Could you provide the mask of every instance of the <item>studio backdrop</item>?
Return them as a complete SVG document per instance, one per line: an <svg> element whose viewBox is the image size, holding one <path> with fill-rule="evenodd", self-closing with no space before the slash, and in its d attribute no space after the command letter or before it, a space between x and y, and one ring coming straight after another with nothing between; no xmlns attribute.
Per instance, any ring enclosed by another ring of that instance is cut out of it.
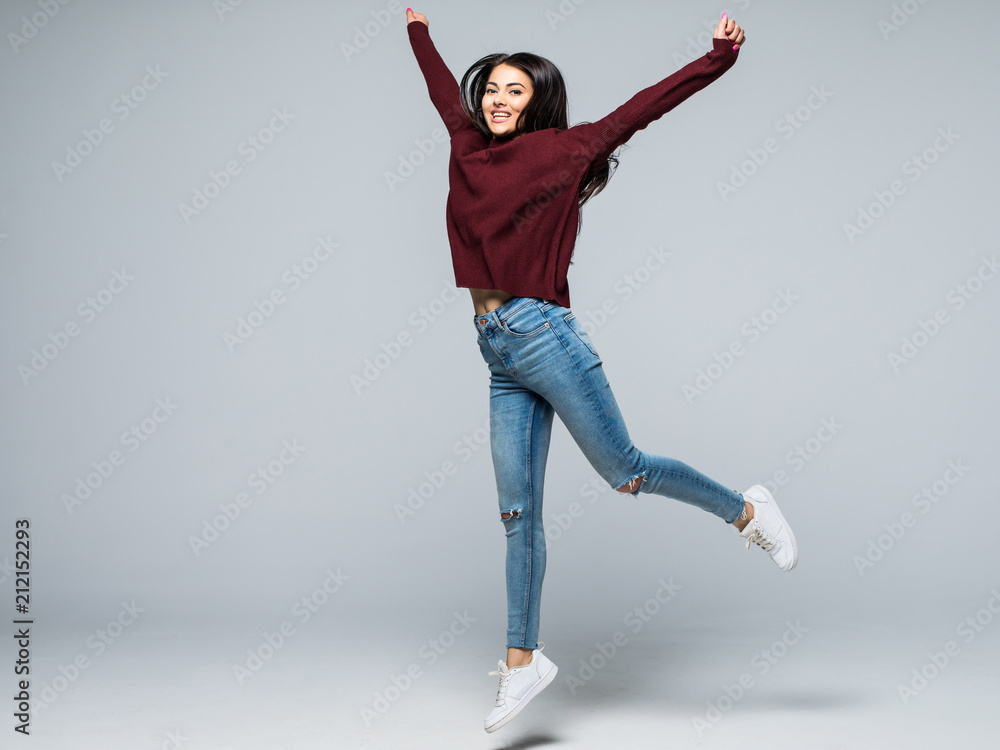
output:
<svg viewBox="0 0 1000 750"><path fill-rule="evenodd" d="M445 221L450 143L407 39L405 3L252 0L122 1L10 0L0 9L3 139L0 151L0 315L3 319L0 537L3 694L13 698L26 678L37 743L86 736L160 748L177 728L192 746L211 746L209 725L254 727L243 708L209 719L214 700L256 702L287 746L308 747L312 736L281 724L281 685L309 685L327 737L377 739L412 708L435 704L428 687L451 667L451 691L481 684L505 648L504 536L489 446L489 372L478 349L469 292L455 286ZM716 517L664 496L616 494L596 473L557 418L543 492L548 558L540 636L561 654L565 677L587 682L580 665L618 630L647 645L699 626L720 634L754 626L769 643L798 623L804 642L851 665L851 642L887 665L869 691L897 721L998 695L1000 578L996 523L1000 260L996 228L1000 55L987 2L621 2L433 2L423 7L432 40L456 78L488 52L530 50L555 62L568 84L570 123L592 122L707 51L723 10L744 27L748 40L727 74L632 137L606 190L586 204L569 278L573 309L593 340L636 446L678 459L737 491L762 483L780 502L801 547L797 570L783 574ZM956 643L935 684L921 688L910 674ZM6 701L3 734L16 734L18 701ZM354 659L349 682L332 672L341 658ZM693 695L689 713L701 715L712 695ZM823 635L836 622L843 641Z"/></svg>

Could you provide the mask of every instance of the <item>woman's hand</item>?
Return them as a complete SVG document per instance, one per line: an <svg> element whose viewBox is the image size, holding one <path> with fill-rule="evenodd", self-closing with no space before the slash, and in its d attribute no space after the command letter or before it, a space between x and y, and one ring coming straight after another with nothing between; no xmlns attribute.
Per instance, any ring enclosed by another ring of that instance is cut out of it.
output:
<svg viewBox="0 0 1000 750"><path fill-rule="evenodd" d="M728 39L734 43L734 49L738 49L746 39L743 30L730 18L728 18L724 13L714 33L714 38L723 39Z"/></svg>
<svg viewBox="0 0 1000 750"><path fill-rule="evenodd" d="M417 21L421 22L429 28L429 23L426 17L422 14L417 13L413 11L409 8L407 8L407 21L408 25L410 22Z"/></svg>

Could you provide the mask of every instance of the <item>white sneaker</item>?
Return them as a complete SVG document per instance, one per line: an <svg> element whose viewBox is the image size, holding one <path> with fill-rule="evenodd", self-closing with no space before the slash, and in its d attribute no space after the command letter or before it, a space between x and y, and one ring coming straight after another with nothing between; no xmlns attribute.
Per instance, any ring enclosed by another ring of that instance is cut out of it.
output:
<svg viewBox="0 0 1000 750"><path fill-rule="evenodd" d="M495 705L484 721L486 732L493 732L506 724L524 708L528 702L552 682L557 674L558 669L541 651L545 643L539 642L538 648L532 651L532 660L528 664L508 669L503 659L498 662L498 671L490 671L488 675L499 675L499 686Z"/></svg>
<svg viewBox="0 0 1000 750"><path fill-rule="evenodd" d="M784 571L791 571L797 563L797 544L793 533L769 491L761 485L755 485L742 493L745 500L752 504L754 515L739 535L747 540L747 550L752 542L769 552L771 559Z"/></svg>

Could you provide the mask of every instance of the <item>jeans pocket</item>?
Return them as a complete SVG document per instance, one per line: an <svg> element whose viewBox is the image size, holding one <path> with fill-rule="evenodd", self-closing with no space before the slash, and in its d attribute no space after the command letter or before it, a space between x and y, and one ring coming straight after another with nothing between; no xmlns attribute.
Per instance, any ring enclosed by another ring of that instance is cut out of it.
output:
<svg viewBox="0 0 1000 750"><path fill-rule="evenodd" d="M577 319L574 312L570 312L569 314L565 315L563 319L566 324L570 328L593 355L599 358L601 358L594 345L582 324Z"/></svg>
<svg viewBox="0 0 1000 750"><path fill-rule="evenodd" d="M548 319L539 309L538 305L531 303L527 303L510 313L502 322L504 329L512 335L520 337L530 337L536 335L549 327Z"/></svg>

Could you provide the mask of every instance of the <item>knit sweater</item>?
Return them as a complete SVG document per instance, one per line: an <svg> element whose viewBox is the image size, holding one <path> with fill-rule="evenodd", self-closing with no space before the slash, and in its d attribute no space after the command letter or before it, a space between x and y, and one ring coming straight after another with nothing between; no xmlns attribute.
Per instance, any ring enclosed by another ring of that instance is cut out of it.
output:
<svg viewBox="0 0 1000 750"><path fill-rule="evenodd" d="M604 161L631 136L722 75L734 64L739 52L728 39L713 39L713 49L659 82L641 91L602 119L564 129L550 128L512 137L486 138L462 109L459 85L432 43L427 25L415 20L406 26L411 45L426 82L430 98L446 126L450 139L449 188L445 216L457 287L497 289L514 295L536 297L571 307L567 274L577 235L580 191L592 163Z"/></svg>

